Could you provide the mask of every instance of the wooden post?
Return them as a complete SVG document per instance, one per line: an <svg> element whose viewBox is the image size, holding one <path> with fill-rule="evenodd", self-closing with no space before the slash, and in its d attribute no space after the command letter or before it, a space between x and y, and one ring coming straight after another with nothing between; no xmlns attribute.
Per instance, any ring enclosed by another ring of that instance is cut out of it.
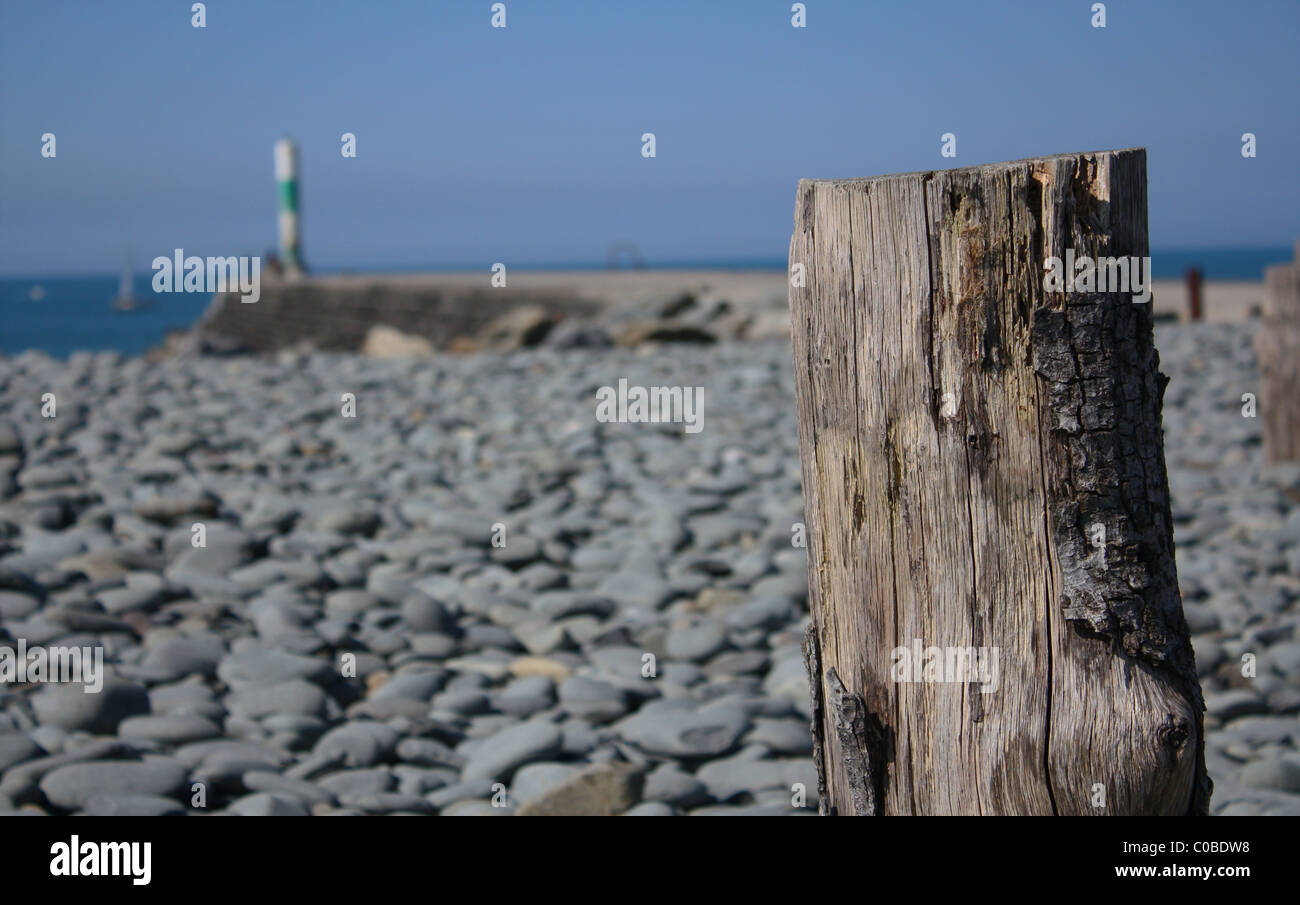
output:
<svg viewBox="0 0 1300 905"><path fill-rule="evenodd" d="M1296 262L1267 268L1265 272L1266 292L1265 311L1255 340L1261 379L1260 408L1263 418L1265 454L1268 462L1300 461L1300 242L1296 242Z"/></svg>
<svg viewBox="0 0 1300 905"><path fill-rule="evenodd" d="M812 615L804 652L812 678L813 730L823 814L1198 814L1207 812L1211 786L1204 767L1203 704L1176 579L1161 420L1164 379L1153 344L1151 305L1134 303L1130 292L1048 292L1043 278L1049 257L1148 256L1145 151L1130 149L858 180L799 182L791 253L791 307Z"/></svg>
<svg viewBox="0 0 1300 905"><path fill-rule="evenodd" d="M1189 297L1189 321L1199 321L1202 317L1201 290L1202 276L1201 271L1194 267L1187 270L1186 275L1187 286Z"/></svg>

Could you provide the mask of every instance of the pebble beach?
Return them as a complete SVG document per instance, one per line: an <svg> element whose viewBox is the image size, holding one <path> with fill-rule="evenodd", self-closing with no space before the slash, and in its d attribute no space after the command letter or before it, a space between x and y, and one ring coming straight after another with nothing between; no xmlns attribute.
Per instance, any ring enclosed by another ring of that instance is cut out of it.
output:
<svg viewBox="0 0 1300 905"><path fill-rule="evenodd" d="M0 360L0 645L104 646L107 676L102 694L60 684L0 684L0 814L509 815L585 812L637 815L813 815L818 810L801 642L808 609L799 455L788 340L569 349L544 346L512 352L400 360L293 350L265 356L143 358L81 353L63 362L32 351ZM1265 466L1258 419L1243 416L1243 393L1259 393L1250 319L1232 323L1158 324L1157 344L1169 383L1163 411L1179 578L1207 705L1207 753L1215 815L1300 815L1300 464ZM672 423L602 423L594 417L596 392L625 378L630 384L704 387L700 432ZM56 417L41 416L45 393L57 403Z"/></svg>

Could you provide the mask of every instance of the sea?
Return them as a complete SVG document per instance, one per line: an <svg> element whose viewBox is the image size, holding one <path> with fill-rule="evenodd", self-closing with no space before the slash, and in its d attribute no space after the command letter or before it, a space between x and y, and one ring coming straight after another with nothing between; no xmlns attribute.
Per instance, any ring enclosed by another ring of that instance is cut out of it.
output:
<svg viewBox="0 0 1300 905"><path fill-rule="evenodd" d="M10 356L34 349L62 359L77 351L115 351L131 357L161 345L168 331L188 328L198 320L210 302L210 295L180 293L154 294L151 284L152 273L136 274L133 283L134 296L152 304L144 309L127 312L113 310L111 303L117 294L121 275L0 277L0 356ZM1181 279L1189 268L1198 267L1206 280L1260 281L1266 266L1292 261L1293 250L1288 246L1254 248L1152 251L1152 269L1155 279ZM785 259L720 261L678 261L652 265L652 269L784 270ZM578 264L529 269L570 270L599 269L594 264Z"/></svg>

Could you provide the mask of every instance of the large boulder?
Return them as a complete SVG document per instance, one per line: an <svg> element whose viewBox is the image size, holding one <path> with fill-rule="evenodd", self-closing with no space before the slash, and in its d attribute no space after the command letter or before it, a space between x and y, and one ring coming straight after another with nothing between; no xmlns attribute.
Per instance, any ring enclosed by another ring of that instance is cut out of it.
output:
<svg viewBox="0 0 1300 905"><path fill-rule="evenodd" d="M556 318L539 305L528 304L514 308L494 319L484 326L480 332L479 337L483 348L489 351L504 352L538 345L545 339L555 325Z"/></svg>
<svg viewBox="0 0 1300 905"><path fill-rule="evenodd" d="M422 358L431 356L434 351L432 344L425 338L405 333L384 325L377 325L369 328L360 350L363 356L379 358Z"/></svg>

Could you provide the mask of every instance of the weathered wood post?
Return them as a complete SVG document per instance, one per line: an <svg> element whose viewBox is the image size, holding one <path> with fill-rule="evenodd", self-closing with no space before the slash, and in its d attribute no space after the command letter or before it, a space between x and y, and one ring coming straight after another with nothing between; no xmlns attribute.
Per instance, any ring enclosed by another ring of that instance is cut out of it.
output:
<svg viewBox="0 0 1300 905"><path fill-rule="evenodd" d="M1176 580L1161 421L1164 379L1153 344L1151 304L1134 303L1113 260L1105 291L1048 292L1044 277L1048 260L1148 256L1145 151L1131 150L1048 157L963 169L856 180L799 182L791 253L790 297L813 622L806 640L823 811L841 814L1199 814L1207 811L1211 787L1204 765L1202 698Z"/></svg>
<svg viewBox="0 0 1300 905"><path fill-rule="evenodd" d="M1300 242L1296 243L1296 261L1265 269L1266 301L1260 328L1256 336L1256 348L1261 378L1260 408L1263 415L1265 456L1269 462L1300 461Z"/></svg>

